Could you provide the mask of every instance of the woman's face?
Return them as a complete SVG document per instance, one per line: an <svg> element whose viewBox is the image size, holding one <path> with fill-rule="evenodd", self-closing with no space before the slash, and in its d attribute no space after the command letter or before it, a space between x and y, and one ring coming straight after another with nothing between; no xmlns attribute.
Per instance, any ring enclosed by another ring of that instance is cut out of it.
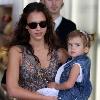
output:
<svg viewBox="0 0 100 100"><path fill-rule="evenodd" d="M43 39L44 41L44 36L46 32L47 28L46 18L45 17L43 13L42 12L38 12L36 11L31 13L30 13L27 19L27 24L26 29L28 29L28 31L30 34L30 39L35 40L42 40Z"/></svg>

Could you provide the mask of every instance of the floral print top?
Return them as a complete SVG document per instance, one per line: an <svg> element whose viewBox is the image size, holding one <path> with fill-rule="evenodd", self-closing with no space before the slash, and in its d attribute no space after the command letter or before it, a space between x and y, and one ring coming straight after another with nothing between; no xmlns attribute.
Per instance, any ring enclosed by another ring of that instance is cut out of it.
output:
<svg viewBox="0 0 100 100"><path fill-rule="evenodd" d="M20 65L19 74L19 85L22 87L31 91L35 91L39 89L47 87L48 82L50 82L54 81L57 70L60 62L58 58L57 51L58 50L53 50L51 56L50 62L48 67L44 68L40 66L37 65L34 57L35 56L29 55L26 51L24 47L22 54L22 64Z"/></svg>

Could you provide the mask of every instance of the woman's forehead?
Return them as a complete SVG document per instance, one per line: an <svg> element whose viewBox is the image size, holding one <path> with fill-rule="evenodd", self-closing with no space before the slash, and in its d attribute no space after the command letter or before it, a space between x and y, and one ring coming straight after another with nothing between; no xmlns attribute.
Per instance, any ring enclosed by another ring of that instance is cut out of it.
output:
<svg viewBox="0 0 100 100"><path fill-rule="evenodd" d="M27 21L37 21L46 20L46 19L45 15L41 12L35 12L37 11L30 13L27 19Z"/></svg>

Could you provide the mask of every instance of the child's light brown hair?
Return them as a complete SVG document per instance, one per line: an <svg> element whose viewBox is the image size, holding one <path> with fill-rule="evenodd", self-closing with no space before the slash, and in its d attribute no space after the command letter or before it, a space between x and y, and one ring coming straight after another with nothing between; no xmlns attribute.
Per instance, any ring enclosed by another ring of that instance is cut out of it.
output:
<svg viewBox="0 0 100 100"><path fill-rule="evenodd" d="M84 31L79 30L75 30L71 32L68 34L67 40L67 44L69 40L74 37L80 37L83 41L84 48L85 47L86 47L90 48L91 44L91 41L88 33Z"/></svg>

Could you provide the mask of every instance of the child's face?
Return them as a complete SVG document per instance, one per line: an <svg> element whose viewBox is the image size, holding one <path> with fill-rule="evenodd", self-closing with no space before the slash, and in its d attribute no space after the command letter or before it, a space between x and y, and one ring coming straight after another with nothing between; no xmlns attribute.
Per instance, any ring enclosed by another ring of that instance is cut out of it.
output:
<svg viewBox="0 0 100 100"><path fill-rule="evenodd" d="M80 37L72 37L74 38L70 38L68 41L68 52L71 57L75 57L88 52L88 48L86 47L84 47L82 38Z"/></svg>

